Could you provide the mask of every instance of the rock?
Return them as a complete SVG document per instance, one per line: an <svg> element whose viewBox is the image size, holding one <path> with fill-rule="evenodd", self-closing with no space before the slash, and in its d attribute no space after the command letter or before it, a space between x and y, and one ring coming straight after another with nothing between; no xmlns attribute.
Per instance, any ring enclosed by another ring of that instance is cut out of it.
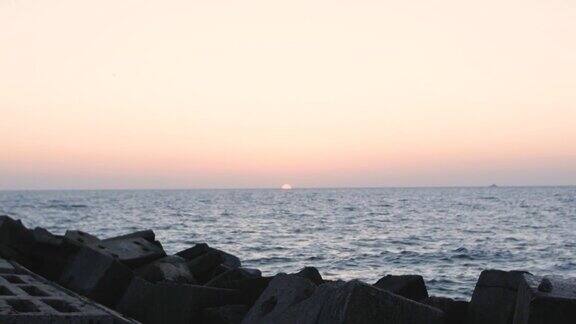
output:
<svg viewBox="0 0 576 324"><path fill-rule="evenodd" d="M428 294L426 286L422 276L416 275L387 275L379 280L373 285L380 289L382 289L415 301L420 301L428 297Z"/></svg>
<svg viewBox="0 0 576 324"><path fill-rule="evenodd" d="M180 256L186 259L186 260L191 261L210 252L217 253L221 255L222 259L221 263L231 268L236 268L242 266L239 258L235 256L220 250L213 248L209 247L206 243L201 243L195 245L195 246L179 252L175 254Z"/></svg>
<svg viewBox="0 0 576 324"><path fill-rule="evenodd" d="M522 279L519 285L514 319L513 324L551 324L576 323L576 279L566 279L558 277L538 277L527 274L522 274Z"/></svg>
<svg viewBox="0 0 576 324"><path fill-rule="evenodd" d="M130 285L121 299L118 303L116 309L122 313L144 323L169 323L173 324L186 323L199 323L202 313L202 309L206 308L237 304L239 293L233 290L181 284L165 283L149 283L139 278L135 278Z"/></svg>
<svg viewBox="0 0 576 324"><path fill-rule="evenodd" d="M31 250L34 243L34 239L32 231L31 231L24 226L20 220L15 220L7 216L0 216L0 255L20 262L28 263L27 256Z"/></svg>
<svg viewBox="0 0 576 324"><path fill-rule="evenodd" d="M226 305L226 306L207 308L202 311L202 318L201 323L206 324L240 324L242 321L249 308L244 305Z"/></svg>
<svg viewBox="0 0 576 324"><path fill-rule="evenodd" d="M208 252L211 248L205 243L198 243L192 247L184 250L177 253L175 254L189 261L198 257Z"/></svg>
<svg viewBox="0 0 576 324"><path fill-rule="evenodd" d="M310 297L315 291L316 285L307 279L295 275L277 274L271 281L267 287L249 311L242 323L244 324L261 323L280 323L281 317L291 313L293 306ZM298 321L292 321L295 323Z"/></svg>
<svg viewBox="0 0 576 324"><path fill-rule="evenodd" d="M85 245L96 244L100 242L100 239L88 233L82 231L76 230L69 230L65 232L64 238L70 241L81 245Z"/></svg>
<svg viewBox="0 0 576 324"><path fill-rule="evenodd" d="M153 232L149 230L124 235L101 240L97 237L81 231L67 231L64 236L65 242L83 246L88 246L102 253L117 259L122 263L133 269L145 265L166 255L160 243L153 240L155 236Z"/></svg>
<svg viewBox="0 0 576 324"><path fill-rule="evenodd" d="M196 281L190 272L186 263L186 260L177 256L168 256L161 259L157 260L150 264L136 270L136 273L141 277L152 283L161 282L167 282L191 284L195 284Z"/></svg>
<svg viewBox="0 0 576 324"><path fill-rule="evenodd" d="M295 274L309 280L315 284L320 285L324 283L324 281L318 270L314 267L305 267Z"/></svg>
<svg viewBox="0 0 576 324"><path fill-rule="evenodd" d="M229 286L231 282L246 279L252 279L261 277L261 271L254 269L238 268L230 269L213 278L205 284L205 286L212 287L224 287Z"/></svg>
<svg viewBox="0 0 576 324"><path fill-rule="evenodd" d="M200 283L204 283L208 282L213 274L215 269L223 263L224 259L222 254L214 250L212 250L195 258L188 262L188 266L192 274Z"/></svg>
<svg viewBox="0 0 576 324"><path fill-rule="evenodd" d="M553 288L552 282L547 278L542 278L542 279L539 285L538 286L538 291L543 292L549 293L552 292Z"/></svg>
<svg viewBox="0 0 576 324"><path fill-rule="evenodd" d="M112 256L122 263L133 269L147 264L166 256L166 254L162 247L155 244L141 237L133 237L129 238L117 239L102 241L96 244L90 244L91 247L105 254Z"/></svg>
<svg viewBox="0 0 576 324"><path fill-rule="evenodd" d="M523 280L523 276L527 272L517 271L483 270L478 280L470 303L468 309L467 320L467 324L482 324L486 323L495 324L509 324L513 323L514 312L516 307L517 293L520 282Z"/></svg>
<svg viewBox="0 0 576 324"><path fill-rule="evenodd" d="M0 243L0 257L16 261L22 264L28 265L29 261L26 256L9 246Z"/></svg>
<svg viewBox="0 0 576 324"><path fill-rule="evenodd" d="M258 277L260 278L245 279L233 281L228 281L222 282L218 288L222 288L236 290L240 292L240 298L237 304L244 304L242 305L252 306L262 293L268 286L268 285L273 278L271 277Z"/></svg>
<svg viewBox="0 0 576 324"><path fill-rule="evenodd" d="M74 255L80 250L81 246L76 241L72 243L67 239L65 239L61 236L55 235L44 229L36 227L33 232L34 240L33 247L29 255L31 263L26 265L35 272L51 280L55 281L59 279L64 269Z"/></svg>
<svg viewBox="0 0 576 324"><path fill-rule="evenodd" d="M101 241L108 241L123 240L135 238L141 238L153 243L157 242L155 238L155 234L152 230L148 229L148 230L139 231L119 236L108 238Z"/></svg>
<svg viewBox="0 0 576 324"><path fill-rule="evenodd" d="M259 269L251 268L246 268L242 267L241 269L248 275L253 278L257 278L262 277L262 273Z"/></svg>
<svg viewBox="0 0 576 324"><path fill-rule="evenodd" d="M113 306L123 294L127 287L130 283L133 276L132 271L112 257L94 250L89 247L83 247L73 258L64 270L59 280L59 283L72 290L107 306Z"/></svg>
<svg viewBox="0 0 576 324"><path fill-rule="evenodd" d="M32 233L34 240L34 244L44 244L52 246L57 247L61 245L63 241L63 237L61 236L52 234L52 233L45 229L40 227L36 227L32 232Z"/></svg>
<svg viewBox="0 0 576 324"><path fill-rule="evenodd" d="M325 323L336 324L377 323L402 324L407 323L430 324L443 324L443 313L439 310L401 297L358 281L328 283L317 286L307 279L294 275L279 274L275 277L250 310L242 322L244 324L267 323L293 323L306 324Z"/></svg>
<svg viewBox="0 0 576 324"><path fill-rule="evenodd" d="M220 264L211 270L207 276L208 279L207 280L209 281L218 276L234 268L232 268L222 264Z"/></svg>
<svg viewBox="0 0 576 324"><path fill-rule="evenodd" d="M422 301L422 303L441 310L444 312L445 324L464 324L465 322L468 306L469 302L465 301L455 300L450 298L440 297L431 296Z"/></svg>

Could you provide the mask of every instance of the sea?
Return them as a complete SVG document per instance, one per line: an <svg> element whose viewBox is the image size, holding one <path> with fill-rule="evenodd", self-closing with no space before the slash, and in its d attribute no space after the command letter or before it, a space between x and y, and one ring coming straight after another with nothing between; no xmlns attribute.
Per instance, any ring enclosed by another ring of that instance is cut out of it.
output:
<svg viewBox="0 0 576 324"><path fill-rule="evenodd" d="M469 187L465 188L369 188L337 189L145 190L49 191L0 191L0 213L21 219L27 227L43 227L59 235L70 229L78 229L105 238L145 229L153 229L168 253L174 253L201 242L238 256L245 267L258 268L266 275L294 272L305 266L316 266L325 279L358 279L372 284L386 274L419 274L424 277L430 294L469 300L479 275L483 269L523 270L540 275L576 276L576 187Z"/></svg>

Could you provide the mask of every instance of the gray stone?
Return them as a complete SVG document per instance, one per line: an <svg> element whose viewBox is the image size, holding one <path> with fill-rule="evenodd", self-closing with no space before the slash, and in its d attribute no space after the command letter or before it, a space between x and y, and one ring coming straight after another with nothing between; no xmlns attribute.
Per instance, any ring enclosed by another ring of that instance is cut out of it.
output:
<svg viewBox="0 0 576 324"><path fill-rule="evenodd" d="M7 324L67 323L74 324L102 324L135 323L113 311L66 290L30 272L16 264L16 270L14 274L0 274L0 323Z"/></svg>
<svg viewBox="0 0 576 324"><path fill-rule="evenodd" d="M236 268L242 266L239 258L233 255L217 249L209 247L206 243L201 243L195 245L195 246L176 253L177 255L182 257L189 261L191 261L210 252L216 253L220 254L222 259L221 264L225 265L231 268Z"/></svg>
<svg viewBox="0 0 576 324"><path fill-rule="evenodd" d="M248 307L244 305L226 305L226 306L207 308L202 311L202 317L201 324L240 324L245 315L248 311Z"/></svg>
<svg viewBox="0 0 576 324"><path fill-rule="evenodd" d="M131 233L119 236L108 238L101 241L108 241L123 240L135 238L142 238L152 243L156 242L155 235L155 234L152 230L148 229L149 230L144 230Z"/></svg>
<svg viewBox="0 0 576 324"><path fill-rule="evenodd" d="M50 245L56 247L60 246L61 245L63 241L63 237L61 236L52 234L52 233L45 229L40 227L36 227L32 232L35 244L43 244Z"/></svg>
<svg viewBox="0 0 576 324"><path fill-rule="evenodd" d="M241 267L242 271L243 271L252 278L257 278L262 277L262 273L259 269L251 268L247 268Z"/></svg>
<svg viewBox="0 0 576 324"><path fill-rule="evenodd" d="M426 286L422 276L418 275L386 275L375 283L374 286L380 289L382 289L415 301L421 301L428 297L428 294Z"/></svg>
<svg viewBox="0 0 576 324"><path fill-rule="evenodd" d="M206 280L209 281L218 276L232 269L231 267L226 266L222 264L219 264L209 272L210 273L206 276Z"/></svg>
<svg viewBox="0 0 576 324"><path fill-rule="evenodd" d="M157 260L150 264L136 270L136 274L141 277L152 283L161 282L171 282L178 283L195 284L196 281L190 272L185 259L177 256L168 256L161 259Z"/></svg>
<svg viewBox="0 0 576 324"><path fill-rule="evenodd" d="M7 216L0 216L0 255L4 257L20 262L28 262L27 257L32 248L34 242L34 238L32 232L24 226L20 220L15 220Z"/></svg>
<svg viewBox="0 0 576 324"><path fill-rule="evenodd" d="M547 278L542 278L542 279L537 289L541 292L545 292L549 293L552 292L553 288L552 282Z"/></svg>
<svg viewBox="0 0 576 324"><path fill-rule="evenodd" d="M467 324L483 324L487 323L494 324L509 324L513 323L514 312L516 307L517 294L519 285L522 280L523 276L527 272L517 271L483 270L475 287L471 301L468 308Z"/></svg>
<svg viewBox="0 0 576 324"><path fill-rule="evenodd" d="M96 244L100 242L99 238L95 236L85 232L77 230L67 230L64 236L65 239L69 240L69 242L77 244L84 245Z"/></svg>
<svg viewBox="0 0 576 324"><path fill-rule="evenodd" d="M309 280L317 285L320 285L324 283L324 281L318 270L314 267L305 267L299 271L296 275L303 277Z"/></svg>
<svg viewBox="0 0 576 324"><path fill-rule="evenodd" d="M33 247L28 256L30 263L24 264L35 272L51 280L58 280L63 270L74 255L79 251L82 246L77 241L73 242L69 239L65 239L61 236L55 235L44 229L38 227L33 230L34 242Z"/></svg>
<svg viewBox="0 0 576 324"><path fill-rule="evenodd" d="M316 285L304 278L294 275L279 274L274 277L249 311L242 323L246 324L259 323L280 323L280 319L292 313L292 309L295 305L311 296L315 291Z"/></svg>
<svg viewBox="0 0 576 324"><path fill-rule="evenodd" d="M202 309L213 307L236 304L239 297L239 292L232 290L191 285L167 283L161 283L153 284L139 278L135 278L132 282L124 295L117 305L116 309L122 313L144 323L169 323L173 324L186 323L198 323L202 315Z"/></svg>
<svg viewBox="0 0 576 324"><path fill-rule="evenodd" d="M28 264L29 262L28 258L24 255L13 248L7 245L0 243L0 257L1 257L12 260L17 261L23 264Z"/></svg>
<svg viewBox="0 0 576 324"><path fill-rule="evenodd" d="M132 268L137 268L167 255L159 242L154 241L155 234L149 230L124 235L101 240L97 237L81 231L67 231L64 237L67 242L90 247L102 253L117 259L122 263Z"/></svg>
<svg viewBox="0 0 576 324"><path fill-rule="evenodd" d="M333 324L380 323L401 324L408 323L431 324L443 324L443 313L439 310L404 298L358 281L328 283L317 286L307 279L294 275L279 274L270 283L243 320L242 324L269 323L281 324L286 323L313 324L320 323Z"/></svg>
<svg viewBox="0 0 576 324"><path fill-rule="evenodd" d="M231 282L246 279L252 279L261 277L261 271L254 269L238 268L234 268L236 269L231 269L213 278L205 284L205 286L212 287L225 287L229 286Z"/></svg>
<svg viewBox="0 0 576 324"><path fill-rule="evenodd" d="M130 284L133 274L131 270L110 256L100 253L88 247L83 247L66 267L63 272L60 278L59 283L72 290L107 306L113 306L123 294L128 285Z"/></svg>
<svg viewBox="0 0 576 324"><path fill-rule="evenodd" d="M222 288L236 290L240 292L240 298L238 303L243 305L252 306L259 297L268 286L273 277L260 277L258 278L245 279L233 281L226 281L221 283L219 288Z"/></svg>
<svg viewBox="0 0 576 324"><path fill-rule="evenodd" d="M147 264L166 256L166 254L162 247L155 244L141 237L130 237L132 238L117 239L97 242L99 243L89 244L94 249L102 253L109 255L124 264L133 269Z"/></svg>
<svg viewBox="0 0 576 324"><path fill-rule="evenodd" d="M188 261L188 266L193 276L201 283L205 283L209 281L212 277L215 269L223 263L224 259L222 254L217 251L212 250L200 256Z"/></svg>
<svg viewBox="0 0 576 324"><path fill-rule="evenodd" d="M445 324L464 324L466 319L467 311L469 302L465 301L450 299L452 298L439 297L431 296L422 301L422 303L441 310L444 312Z"/></svg>
<svg viewBox="0 0 576 324"><path fill-rule="evenodd" d="M537 277L527 274L523 274L522 279L519 285L514 320L513 324L563 324L576 323L576 279L566 279L558 277ZM546 289L541 289L543 285Z"/></svg>
<svg viewBox="0 0 576 324"><path fill-rule="evenodd" d="M199 243L191 247L186 249L175 254L189 261L202 255L208 252L211 248L205 243Z"/></svg>

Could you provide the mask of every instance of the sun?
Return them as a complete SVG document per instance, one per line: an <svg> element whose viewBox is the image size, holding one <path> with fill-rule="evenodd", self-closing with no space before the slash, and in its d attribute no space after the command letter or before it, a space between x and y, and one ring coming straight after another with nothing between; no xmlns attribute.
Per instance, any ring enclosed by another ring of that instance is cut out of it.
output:
<svg viewBox="0 0 576 324"><path fill-rule="evenodd" d="M285 190L289 190L293 188L292 187L290 184L283 184L281 187L281 189Z"/></svg>

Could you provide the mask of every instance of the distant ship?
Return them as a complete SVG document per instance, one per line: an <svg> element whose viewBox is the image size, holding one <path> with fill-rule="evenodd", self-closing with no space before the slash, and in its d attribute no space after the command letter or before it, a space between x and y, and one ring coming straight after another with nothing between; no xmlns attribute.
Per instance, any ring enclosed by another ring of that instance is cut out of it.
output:
<svg viewBox="0 0 576 324"><path fill-rule="evenodd" d="M493 184L488 187L490 188L497 188L499 187L495 184Z"/></svg>

